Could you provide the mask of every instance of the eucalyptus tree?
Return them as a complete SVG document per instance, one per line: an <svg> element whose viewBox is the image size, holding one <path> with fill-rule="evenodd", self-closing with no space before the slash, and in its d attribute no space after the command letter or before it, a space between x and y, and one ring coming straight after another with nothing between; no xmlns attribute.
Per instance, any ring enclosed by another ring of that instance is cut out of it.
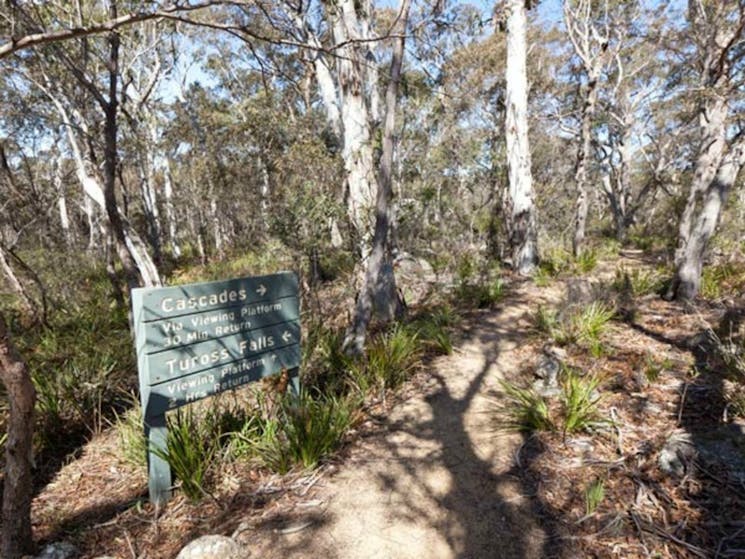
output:
<svg viewBox="0 0 745 559"><path fill-rule="evenodd" d="M697 108L699 143L693 169L693 173L685 207L679 221L677 248L675 254L675 275L666 296L686 300L695 297L699 291L703 264L709 240L716 230L724 203L745 161L745 134L741 122L743 111L741 93L745 83L745 2L705 2L690 0L688 7L688 22L684 38L691 41L682 71L692 69L690 92L696 99Z"/></svg>
<svg viewBox="0 0 745 559"><path fill-rule="evenodd" d="M627 7L635 2L619 4L610 0L563 0L564 24L581 69L580 124L574 177L576 192L572 249L575 257L581 252L585 237L589 204L589 167L592 157L593 130L596 114L600 82L608 66L616 57L623 42L620 36L625 32L626 26L616 18L617 13L625 15L628 11Z"/></svg>
<svg viewBox="0 0 745 559"><path fill-rule="evenodd" d="M533 272L538 262L536 219L531 167L531 154L528 134L527 34L526 0L507 0L502 6L507 45L505 76L505 104L506 108L505 129L508 177L509 206L506 210L513 269L522 275L528 275Z"/></svg>
<svg viewBox="0 0 745 559"><path fill-rule="evenodd" d="M638 214L653 204L656 194L665 181L663 175L674 159L675 141L684 125L671 126L673 119L672 107L676 100L675 89L667 87L666 81L673 64L665 57L650 56L650 52L661 52L662 44L669 34L666 10L661 6L644 6L639 3L628 3L616 14L615 24L617 28L624 27L616 33L618 44L616 55L606 66L606 85L599 89L597 133L594 141L601 170L600 186L611 211L615 236L620 241L624 241L629 227L636 222Z"/></svg>
<svg viewBox="0 0 745 559"><path fill-rule="evenodd" d="M0 314L0 379L7 389L10 408L5 446L5 471L2 507L2 529L0 543L0 553L4 558L13 559L29 554L33 551L31 516L31 506L33 494L32 466L33 462L33 423L35 399L35 389L26 365L16 350L9 336L4 317Z"/></svg>

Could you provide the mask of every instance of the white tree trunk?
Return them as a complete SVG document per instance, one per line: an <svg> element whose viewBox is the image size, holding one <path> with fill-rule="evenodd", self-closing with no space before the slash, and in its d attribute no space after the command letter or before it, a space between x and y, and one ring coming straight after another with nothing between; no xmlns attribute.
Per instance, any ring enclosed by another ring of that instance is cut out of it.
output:
<svg viewBox="0 0 745 559"><path fill-rule="evenodd" d="M595 113L597 97L597 83L598 75L591 71L588 76L588 83L584 85L585 95L582 113L581 138L578 150L575 173L575 180L577 195L575 206L575 212L574 231L572 247L574 256L579 256L584 242L589 205L588 188L588 173L587 169L592 143L592 123Z"/></svg>
<svg viewBox="0 0 745 559"><path fill-rule="evenodd" d="M168 226L168 233L173 257L178 260L181 255L181 251L177 235L177 224L173 199L173 179L169 159L165 157L164 171L164 191L163 191L165 206L166 219Z"/></svg>
<svg viewBox="0 0 745 559"><path fill-rule="evenodd" d="M675 256L675 263L678 268L686 257L687 247L693 228L696 209L719 169L727 143L726 138L726 124L729 110L727 100L717 95L711 100L703 103L699 117L699 123L702 133L701 145L695 166L695 170L685 208L679 222L678 243Z"/></svg>
<svg viewBox="0 0 745 559"><path fill-rule="evenodd" d="M66 245L70 245L72 240L71 237L70 223L63 180L63 168L61 158L61 156L56 163L55 168L54 184L57 195L57 203L60 220L64 240Z"/></svg>
<svg viewBox="0 0 745 559"><path fill-rule="evenodd" d="M702 203L699 211L692 219L691 227L688 233L688 237L677 264L675 277L673 281L672 291L677 299L689 300L695 297L698 293L700 286L703 263L708 243L714 233L719 222L722 208L729 192L732 188L742 167L745 163L745 136L742 136L732 147L723 159L713 178L708 185L702 195Z"/></svg>
<svg viewBox="0 0 745 559"><path fill-rule="evenodd" d="M505 76L506 82L506 108L505 129L509 183L509 199L510 211L509 218L510 242L512 253L513 269L522 275L528 275L534 271L538 261L534 198L531 170L531 156L528 135L528 87L526 61L527 51L526 40L527 26L525 4L524 0L509 0L507 10L507 60Z"/></svg>
<svg viewBox="0 0 745 559"><path fill-rule="evenodd" d="M41 88L53 103L62 120L64 125L76 168L76 173L85 195L89 198L107 215L106 206L103 187L98 179L88 172L88 167L93 168L92 164L84 159L69 114L60 101L47 89ZM125 217L120 215L123 225L126 248L138 268L137 271L144 286L157 286L162 284L157 268L150 257L146 248L135 231L130 228ZM84 133L88 133L86 124L84 119L78 118L78 125ZM91 228L91 240L93 237L93 228Z"/></svg>

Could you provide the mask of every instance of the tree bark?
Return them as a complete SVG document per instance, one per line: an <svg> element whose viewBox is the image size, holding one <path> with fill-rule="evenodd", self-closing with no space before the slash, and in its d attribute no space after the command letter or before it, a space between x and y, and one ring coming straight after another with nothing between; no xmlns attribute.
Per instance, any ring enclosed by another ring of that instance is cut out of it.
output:
<svg viewBox="0 0 745 559"><path fill-rule="evenodd" d="M670 290L670 295L679 300L691 300L699 293L704 258L708 244L718 225L723 207L727 197L734 184L741 169L745 162L745 136L741 136L723 159L715 175L702 195L702 202L701 207L692 222L685 245L680 255L676 267L676 272Z"/></svg>
<svg viewBox="0 0 745 559"><path fill-rule="evenodd" d="M507 30L506 99L505 129L509 186L509 232L513 269L521 275L530 275L534 270L538 262L535 209L531 170L531 156L528 135L528 89L526 59L527 55L526 36L526 12L524 0L510 0L508 4Z"/></svg>
<svg viewBox="0 0 745 559"><path fill-rule="evenodd" d="M726 128L728 112L728 104L726 98L717 95L712 99L704 102L699 114L699 124L702 134L701 145L695 166L695 170L685 208L680 218L678 236L678 243L675 255L675 263L677 269L686 257L687 247L693 229L696 210L715 177L722 161L727 144L726 137Z"/></svg>
<svg viewBox="0 0 745 559"><path fill-rule="evenodd" d="M383 152L381 157L376 200L376 213L375 228L372 243L372 250L368 259L362 289L357 299L354 316L346 335L344 345L349 352L359 354L363 353L368 325L372 317L374 302L376 297L396 313L401 307L395 283L395 276L390 261L390 254L388 250L388 239L391 221L392 176L394 145L395 120L405 43L404 33L400 38L396 39L391 60L390 79L386 92L386 110L382 144ZM406 28L410 4L409 0L401 0L400 19L402 29Z"/></svg>
<svg viewBox="0 0 745 559"><path fill-rule="evenodd" d="M335 7L330 7L334 40L340 44L346 44L340 51L336 62L341 103L341 118L343 129L343 143L342 156L346 173L346 186L347 208L350 221L355 231L358 251L364 264L368 255L373 227L374 188L375 178L369 108L365 93L366 85L364 79L365 75L363 47L353 42L363 38L360 33L360 24L355 0L340 0Z"/></svg>
<svg viewBox="0 0 745 559"><path fill-rule="evenodd" d="M588 81L584 88L584 100L582 113L581 138L578 150L575 172L575 180L577 195L575 206L574 231L572 246L574 256L578 257L581 252L585 237L588 211L589 207L587 169L592 140L592 124L595 112L597 99L597 84L598 76L591 71L588 75Z"/></svg>
<svg viewBox="0 0 745 559"><path fill-rule="evenodd" d="M6 443L6 457L2 512L2 541L0 545L0 555L7 559L15 559L32 552L33 546L31 522L32 482L33 448L33 423L35 391L28 369L12 344L4 319L0 314L0 377L7 391L10 407L8 423L8 435Z"/></svg>
<svg viewBox="0 0 745 559"><path fill-rule="evenodd" d="M164 189L165 211L168 228L168 233L173 257L178 260L181 255L181 249L178 242L177 231L177 225L173 200L173 181L170 164L170 161L166 157L164 168Z"/></svg>

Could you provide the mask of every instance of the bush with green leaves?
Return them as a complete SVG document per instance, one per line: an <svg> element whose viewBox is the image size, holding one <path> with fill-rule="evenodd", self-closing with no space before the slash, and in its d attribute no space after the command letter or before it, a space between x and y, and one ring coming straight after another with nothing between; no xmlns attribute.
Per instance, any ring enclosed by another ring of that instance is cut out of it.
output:
<svg viewBox="0 0 745 559"><path fill-rule="evenodd" d="M60 444L59 432L97 432L121 410L129 405L127 394L133 393L136 388L135 364L126 310L105 305L101 301L83 300L63 312L57 312L51 317L49 326L28 331L16 337L20 350L26 359L37 394L36 413L41 427L37 429L38 443L47 448Z"/></svg>

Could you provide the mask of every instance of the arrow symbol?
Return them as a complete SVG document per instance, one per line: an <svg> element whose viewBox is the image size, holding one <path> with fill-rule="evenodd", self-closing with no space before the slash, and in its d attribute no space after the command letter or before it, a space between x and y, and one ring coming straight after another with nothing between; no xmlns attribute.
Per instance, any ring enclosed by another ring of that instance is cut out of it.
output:
<svg viewBox="0 0 745 559"><path fill-rule="evenodd" d="M263 297L267 291L267 288L262 284L260 284L256 291L259 295Z"/></svg>
<svg viewBox="0 0 745 559"><path fill-rule="evenodd" d="M286 331L284 331L283 335L282 333L282 338L285 343L287 343L291 338L292 340L292 335L290 332Z"/></svg>
<svg viewBox="0 0 745 559"><path fill-rule="evenodd" d="M271 358L273 362L277 360L277 356L276 354L272 354Z"/></svg>

